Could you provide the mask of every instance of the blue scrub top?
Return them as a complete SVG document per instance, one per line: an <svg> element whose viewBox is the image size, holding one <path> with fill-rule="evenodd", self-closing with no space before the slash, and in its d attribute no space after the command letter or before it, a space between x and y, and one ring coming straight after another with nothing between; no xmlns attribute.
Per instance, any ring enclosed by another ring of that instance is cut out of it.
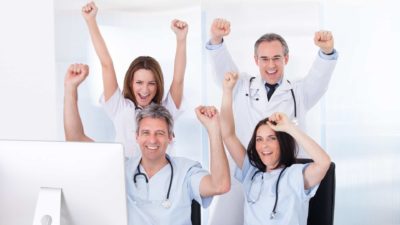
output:
<svg viewBox="0 0 400 225"><path fill-rule="evenodd" d="M161 205L166 198L171 176L171 169L169 163L149 179L148 185L145 181L144 176L137 176L135 185L133 178L137 171L137 166L141 158L131 158L126 161L126 170L128 205L128 215L129 225L182 225L191 224L191 204L193 199L200 203L205 208L211 205L212 197L208 197L204 198L200 196L200 183L203 177L209 174L207 170L202 169L200 163L187 159L179 157L169 157L173 166L174 175L169 198L171 204L171 208L166 208ZM141 172L146 174L144 168L140 167Z"/></svg>
<svg viewBox="0 0 400 225"><path fill-rule="evenodd" d="M268 225L272 224L287 225L306 225L307 223L309 201L315 194L319 185L317 185L308 190L304 190L304 184L303 171L309 164L294 164L286 169L283 173L280 179L278 191L279 195L276 211L276 215L272 220L270 217L274 206L276 195L276 183L282 168L274 170L270 172L258 173L251 182L252 177L258 169L251 165L247 155L246 155L242 169L237 168L235 172L235 178L243 184L245 193L244 214L244 225Z"/></svg>

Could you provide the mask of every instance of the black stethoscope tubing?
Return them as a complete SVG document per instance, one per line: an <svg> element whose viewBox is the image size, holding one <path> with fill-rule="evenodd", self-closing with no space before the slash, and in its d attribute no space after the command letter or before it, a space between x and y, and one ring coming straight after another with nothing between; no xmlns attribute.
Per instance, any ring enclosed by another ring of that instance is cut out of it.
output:
<svg viewBox="0 0 400 225"><path fill-rule="evenodd" d="M291 89L290 89L294 104L294 118L297 118L297 107L295 95L292 87ZM251 77L249 83L249 91L250 93L250 89L251 83L255 78L256 77ZM249 93L247 93L246 92L245 96L249 96ZM260 100L258 99L260 98L255 98L256 101ZM286 81L290 84L291 84L289 80Z"/></svg>
<svg viewBox="0 0 400 225"><path fill-rule="evenodd" d="M173 178L173 166L169 158L167 156L166 159L167 160L169 165L170 165L171 171L171 173L169 185L166 197L166 201L170 200L169 199L171 189ZM140 167L140 166L142 159L140 159L139 164L138 164L136 169L137 171L138 172L134 174L133 180L136 185L137 179L136 181L137 176L143 176L145 179L146 183L148 183L148 178L146 174L141 172Z"/></svg>
<svg viewBox="0 0 400 225"><path fill-rule="evenodd" d="M283 173L287 167L284 167L280 172L277 180L275 192L275 197L276 195L274 206L270 216L270 219L273 219L275 217L276 211L279 195L278 191L280 179ZM258 173L262 172L264 171L258 170L252 175L251 180L252 183L254 178ZM263 179L263 175L261 178Z"/></svg>

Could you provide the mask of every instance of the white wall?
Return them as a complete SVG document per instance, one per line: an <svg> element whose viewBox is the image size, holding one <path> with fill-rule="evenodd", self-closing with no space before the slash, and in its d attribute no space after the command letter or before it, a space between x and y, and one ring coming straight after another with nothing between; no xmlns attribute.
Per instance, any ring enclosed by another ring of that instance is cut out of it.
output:
<svg viewBox="0 0 400 225"><path fill-rule="evenodd" d="M53 1L49 0L35 1L2 1L0 3L0 25L1 29L0 42L0 139L31 139L54 140L59 138L56 123L57 112L55 106L55 71L54 48L54 18Z"/></svg>
<svg viewBox="0 0 400 225"><path fill-rule="evenodd" d="M169 29L169 20L176 15L190 22L187 75L185 91L188 101L186 113L177 123L176 147L183 150L177 153L207 162L207 144L204 135L193 114L193 108L201 102L219 106L220 92L212 82L203 49L204 43L208 37L209 25L214 17L226 17L232 21L232 33L227 39L234 58L242 70L257 73L252 58L252 46L255 38L268 31L280 33L287 38L292 53L287 73L293 75L293 79L303 76L309 67L316 51L312 43L312 32L321 28L333 30L336 46L340 54L339 62L327 93L322 103L309 114L308 132L327 149L337 166L337 182L335 223L372 225L379 224L400 224L399 210L400 206L400 174L396 166L400 158L398 151L400 144L400 121L398 116L400 112L399 70L397 56L400 51L400 21L394 1L386 0L350 1L329 0L319 1L245 1L222 2L220 7L215 1L207 0L194 6L152 12L149 8L143 13L108 11L99 14L99 22L116 64L117 73L121 80L130 60L141 54L151 55L159 59L168 81L172 70L172 58L175 44L172 33ZM80 15L80 8L54 11L52 1L45 0L32 2L24 0L16 2L1 0L0 5L0 116L0 139L22 139L63 140L62 117L63 75L68 64L76 62L88 63L92 66L91 75L80 89L80 108L87 133L98 140L109 141L113 139L112 125L106 118L97 102L100 91L98 63L91 46L84 22ZM202 146L200 152L192 146ZM140 45L135 44L132 40L139 41Z"/></svg>
<svg viewBox="0 0 400 225"><path fill-rule="evenodd" d="M340 61L335 72L336 76L327 94L326 103L326 147L330 152L337 165L337 171L336 224L378 224L387 225L400 224L400 171L397 166L400 160L400 121L399 117L400 109L400 90L398 86L400 79L400 70L398 64L398 53L400 49L400 17L398 13L398 8L394 1L385 0L381 1L367 1L343 2L329 0L326 5L326 25L332 28L336 35L336 43L340 52Z"/></svg>

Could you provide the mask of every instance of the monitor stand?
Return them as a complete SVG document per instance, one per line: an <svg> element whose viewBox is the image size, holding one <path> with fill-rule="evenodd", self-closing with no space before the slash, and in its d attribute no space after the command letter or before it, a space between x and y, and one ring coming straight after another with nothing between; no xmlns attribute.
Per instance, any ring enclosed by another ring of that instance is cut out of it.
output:
<svg viewBox="0 0 400 225"><path fill-rule="evenodd" d="M61 203L61 195L62 191L61 188L57 188L41 187L40 190L36 206L34 219L33 221L33 225L60 225Z"/></svg>

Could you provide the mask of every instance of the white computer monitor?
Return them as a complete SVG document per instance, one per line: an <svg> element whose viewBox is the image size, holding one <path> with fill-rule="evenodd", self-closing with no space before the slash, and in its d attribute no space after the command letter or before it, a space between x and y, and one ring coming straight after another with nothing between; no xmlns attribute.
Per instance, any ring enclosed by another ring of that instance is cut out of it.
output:
<svg viewBox="0 0 400 225"><path fill-rule="evenodd" d="M47 221L52 221L52 225L57 224L57 216L53 217L52 210L61 215L59 221L64 225L127 225L127 213L124 166L123 148L120 144L102 143L54 142L32 141L0 141L0 225L20 225L43 224ZM50 216L42 216L49 210ZM61 212L59 206L61 201Z"/></svg>

